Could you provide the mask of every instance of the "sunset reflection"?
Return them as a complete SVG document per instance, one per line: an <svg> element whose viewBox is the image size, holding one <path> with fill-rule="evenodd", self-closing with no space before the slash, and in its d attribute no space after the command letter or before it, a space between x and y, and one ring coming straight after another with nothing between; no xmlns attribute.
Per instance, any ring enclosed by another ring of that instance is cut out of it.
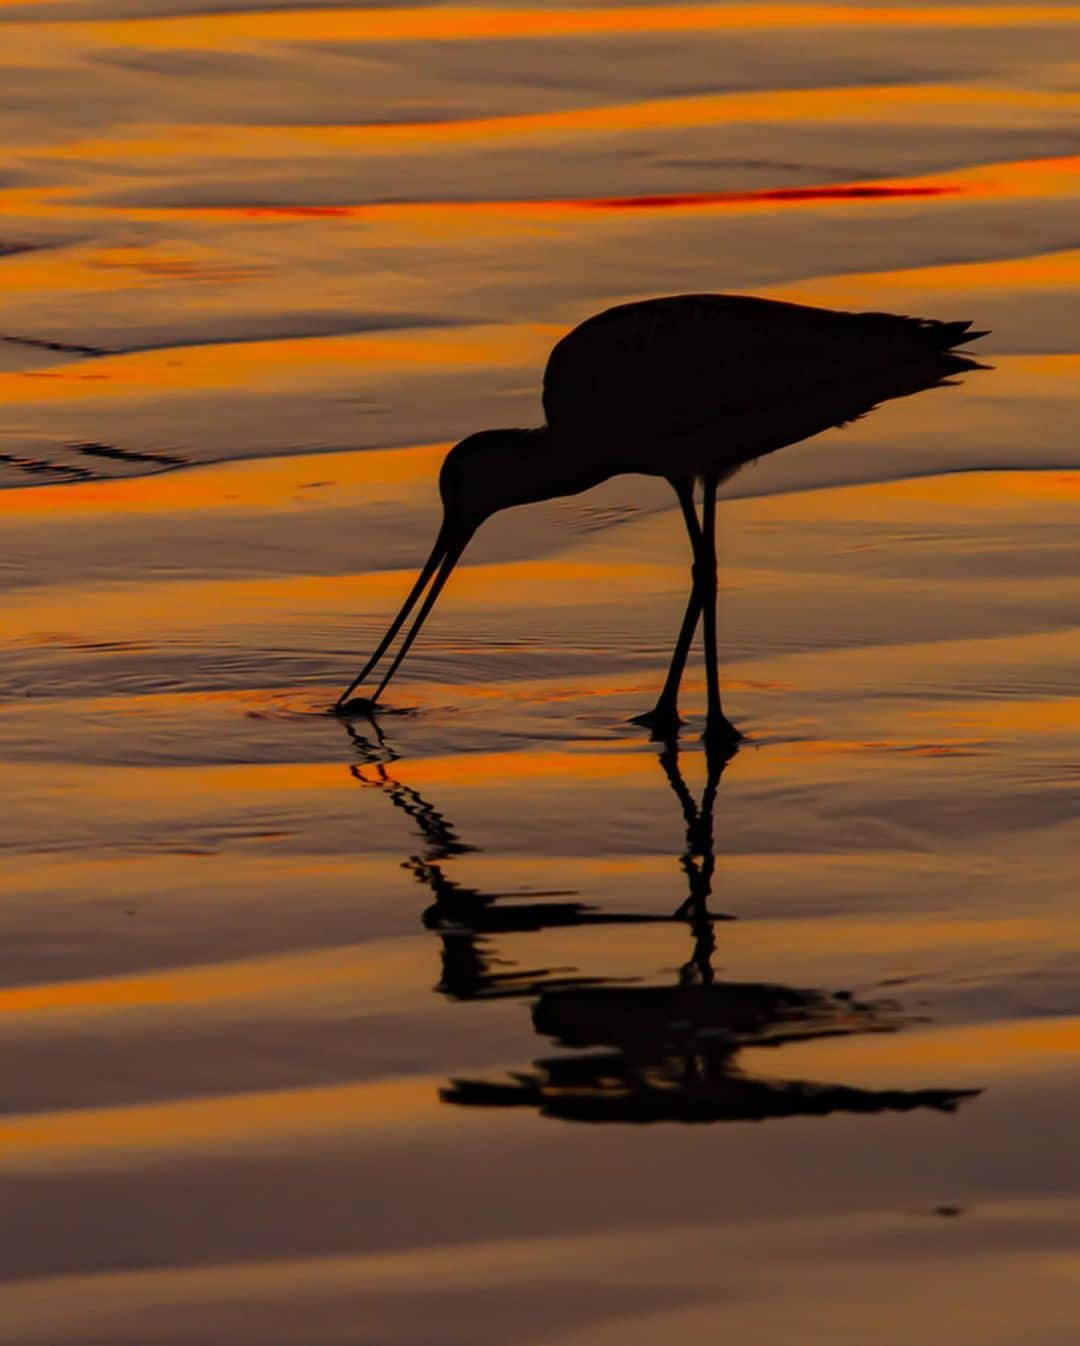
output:
<svg viewBox="0 0 1080 1346"><path fill-rule="evenodd" d="M0 538L0 774L4 931L0 946L3 1346L368 1346L372 1343L803 1346L1059 1346L1076 1338L1071 1260L1080 1230L1074 1135L1080 1079L1077 763L1080 759L1080 395L1076 7L1059 3L639 3L599 0L336 4L328 0L0 0L8 138L0 198ZM469 541L401 666L380 686L425 596L392 631L429 552ZM603 313L593 332L547 366L556 343Z"/></svg>
<svg viewBox="0 0 1080 1346"><path fill-rule="evenodd" d="M1037 24L1066 26L1075 21L1075 11L1064 5L1012 5L1006 4L873 7L808 4L732 4L612 6L600 11L548 8L488 8L447 5L436 10L406 7L388 12L352 9L279 11L94 23L80 23L77 36L84 43L154 47L193 46L206 51L248 42L378 42L499 39L606 34L694 33L706 31L801 26L809 29L874 27L897 28L1008 28Z"/></svg>

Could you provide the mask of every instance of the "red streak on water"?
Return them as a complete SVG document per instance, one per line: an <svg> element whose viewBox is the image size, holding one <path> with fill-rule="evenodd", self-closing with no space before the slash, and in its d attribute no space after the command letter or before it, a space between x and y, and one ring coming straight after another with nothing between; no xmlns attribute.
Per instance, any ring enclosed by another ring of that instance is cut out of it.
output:
<svg viewBox="0 0 1080 1346"><path fill-rule="evenodd" d="M640 196L619 198L603 198L577 203L586 208L605 209L659 209L731 203L803 201L814 200L857 200L939 196L959 193L963 189L953 186L912 186L908 187L866 186L836 186L832 187L783 188L746 192Z"/></svg>

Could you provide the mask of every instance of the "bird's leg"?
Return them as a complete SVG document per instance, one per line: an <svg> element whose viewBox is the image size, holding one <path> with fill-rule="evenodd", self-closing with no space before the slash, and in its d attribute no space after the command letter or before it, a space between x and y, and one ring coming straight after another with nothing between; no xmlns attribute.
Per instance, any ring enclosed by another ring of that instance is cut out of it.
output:
<svg viewBox="0 0 1080 1346"><path fill-rule="evenodd" d="M693 552L692 585L682 623L663 688L653 710L633 718L632 722L643 725L653 730L653 738L667 740L676 738L681 722L677 708L678 694L686 662L702 610L702 599L699 587L698 564L697 558L701 547L701 528L694 508L692 483L671 481L679 499Z"/></svg>
<svg viewBox="0 0 1080 1346"><path fill-rule="evenodd" d="M632 723L641 724L651 729L655 738L659 740L667 740L675 737L682 722L677 709L678 693L688 654L698 623L702 609L702 603L695 584L691 591L663 689L653 710L633 718Z"/></svg>
<svg viewBox="0 0 1080 1346"><path fill-rule="evenodd" d="M729 756L736 750L742 736L723 713L719 682L717 634L716 496L719 482L715 477L706 477L704 484L704 497L697 567L699 573L698 584L704 606L704 634L707 698L707 717L704 737L707 751Z"/></svg>

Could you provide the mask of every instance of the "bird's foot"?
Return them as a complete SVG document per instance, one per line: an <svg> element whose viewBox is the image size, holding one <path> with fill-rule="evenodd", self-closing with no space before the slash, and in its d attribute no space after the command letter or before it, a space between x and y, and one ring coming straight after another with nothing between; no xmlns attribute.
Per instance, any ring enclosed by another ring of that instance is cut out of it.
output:
<svg viewBox="0 0 1080 1346"><path fill-rule="evenodd" d="M747 741L745 737L723 714L714 714L708 720L702 738L708 754L717 756L723 759L729 758L737 752L741 744Z"/></svg>
<svg viewBox="0 0 1080 1346"><path fill-rule="evenodd" d="M678 715L676 709L659 703L653 710L631 718L630 723L643 726L651 730L651 739L658 741L670 741L677 738L680 729L684 723Z"/></svg>
<svg viewBox="0 0 1080 1346"><path fill-rule="evenodd" d="M373 699L361 696L341 699L332 706L329 713L337 717L348 718L359 716L372 719L377 708L377 704Z"/></svg>

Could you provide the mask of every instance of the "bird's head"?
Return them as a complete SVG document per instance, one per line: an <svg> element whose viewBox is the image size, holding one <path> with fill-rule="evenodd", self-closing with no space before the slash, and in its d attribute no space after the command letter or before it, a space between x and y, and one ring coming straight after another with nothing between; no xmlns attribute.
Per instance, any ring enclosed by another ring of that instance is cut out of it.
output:
<svg viewBox="0 0 1080 1346"><path fill-rule="evenodd" d="M462 536L467 540L484 521L499 510L545 498L546 477L550 474L551 459L547 449L547 430L495 429L471 434L448 451L440 473L439 484L447 528L451 537Z"/></svg>
<svg viewBox="0 0 1080 1346"><path fill-rule="evenodd" d="M562 493L558 482L554 481L547 431L506 429L480 432L463 439L449 451L441 469L439 483L445 517L429 557L408 597L371 658L337 703L340 710L356 688L371 674L418 603L420 608L398 652L368 706L375 702L391 679L427 617L456 564L478 527L498 510Z"/></svg>

